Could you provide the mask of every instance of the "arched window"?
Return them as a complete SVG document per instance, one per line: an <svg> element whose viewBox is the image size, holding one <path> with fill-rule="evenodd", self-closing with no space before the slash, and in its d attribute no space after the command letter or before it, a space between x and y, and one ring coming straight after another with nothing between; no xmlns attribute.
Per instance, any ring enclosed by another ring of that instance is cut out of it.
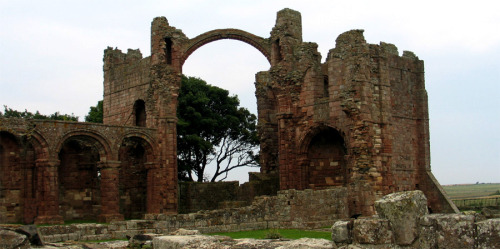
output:
<svg viewBox="0 0 500 249"><path fill-rule="evenodd" d="M137 100L134 105L135 123L136 126L142 127L146 127L146 117L145 102L142 100Z"/></svg>

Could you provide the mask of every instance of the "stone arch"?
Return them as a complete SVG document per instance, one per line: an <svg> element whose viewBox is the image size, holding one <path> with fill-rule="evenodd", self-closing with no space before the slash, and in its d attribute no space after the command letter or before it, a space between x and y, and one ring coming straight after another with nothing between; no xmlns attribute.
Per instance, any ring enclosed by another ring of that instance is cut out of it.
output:
<svg viewBox="0 0 500 249"><path fill-rule="evenodd" d="M141 219L147 211L148 196L150 196L151 180L148 174L149 170L154 167L154 163L155 153L150 139L142 134L130 133L123 138L119 151L118 159L120 160L119 177L119 194L120 198L119 203L120 213L127 219Z"/></svg>
<svg viewBox="0 0 500 249"><path fill-rule="evenodd" d="M81 130L70 132L63 136L57 148L59 162L58 173L58 186L60 214L64 220L97 220L99 214L101 210L101 180L100 163L112 157L108 142L101 135L92 131Z"/></svg>
<svg viewBox="0 0 500 249"><path fill-rule="evenodd" d="M7 131L0 131L0 223L18 223L22 221L24 208L23 193L24 181L23 174L24 176L21 154L21 144L17 136Z"/></svg>
<svg viewBox="0 0 500 249"><path fill-rule="evenodd" d="M51 154L50 147L47 141L43 135L36 131L34 131L30 136L29 142L33 147L34 151L35 150L37 160L38 159L49 159L49 158Z"/></svg>
<svg viewBox="0 0 500 249"><path fill-rule="evenodd" d="M336 126L328 125L324 123L320 123L311 127L310 127L304 131L300 137L299 141L299 154L302 154L307 153L308 147L314 137L323 131L329 130L333 130L337 132L342 138L345 144L346 152L349 147L347 136L348 134L345 133L344 130Z"/></svg>
<svg viewBox="0 0 500 249"><path fill-rule="evenodd" d="M153 138L148 134L144 132L138 131L134 131L126 134L121 138L122 144L123 146L123 141L127 140L128 139L135 139L139 141L140 141L141 145L146 149L148 162L153 163L156 157L158 152L156 151L156 147L157 148L155 139Z"/></svg>
<svg viewBox="0 0 500 249"><path fill-rule="evenodd" d="M182 54L181 64L182 66L189 56L196 50L202 46L211 42L223 39L229 39L238 40L246 43L252 46L261 52L265 56L269 63L271 63L271 51L268 40L245 31L236 29L217 29L202 34L190 40L190 41L183 51Z"/></svg>
<svg viewBox="0 0 500 249"><path fill-rule="evenodd" d="M302 166L301 164L302 177L305 188L309 188L318 189L337 186L346 186L348 177L348 170L346 160L347 148L343 134L338 130L329 126L322 125L313 128L306 134L301 144L300 151Z"/></svg>
<svg viewBox="0 0 500 249"><path fill-rule="evenodd" d="M72 139L79 138L89 142L94 142L95 147L98 151L102 161L111 160L116 156L111 148L109 141L107 140L105 136L101 134L96 131L88 130L77 130L75 131L71 131L62 136L62 137L58 142L55 148L54 153L59 153L62 148L64 144L68 139Z"/></svg>

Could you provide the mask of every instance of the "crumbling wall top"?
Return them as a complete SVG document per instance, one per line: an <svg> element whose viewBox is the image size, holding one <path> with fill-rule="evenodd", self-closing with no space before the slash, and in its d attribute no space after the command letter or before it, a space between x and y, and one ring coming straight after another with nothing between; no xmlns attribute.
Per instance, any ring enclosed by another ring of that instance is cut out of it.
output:
<svg viewBox="0 0 500 249"><path fill-rule="evenodd" d="M139 49L128 49L128 50L126 54L121 51L121 50L117 48L107 47L104 51L104 70L109 70L112 66L117 65L138 61L142 59L142 54Z"/></svg>
<svg viewBox="0 0 500 249"><path fill-rule="evenodd" d="M297 39L298 42L302 42L302 29L301 16L300 12L291 9L285 8L277 13L276 25L271 32L271 37L287 37Z"/></svg>

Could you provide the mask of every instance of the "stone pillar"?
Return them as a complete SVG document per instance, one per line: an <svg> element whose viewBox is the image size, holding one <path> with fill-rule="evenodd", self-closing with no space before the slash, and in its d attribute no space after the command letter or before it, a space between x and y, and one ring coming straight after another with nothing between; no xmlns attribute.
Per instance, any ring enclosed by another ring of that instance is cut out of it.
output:
<svg viewBox="0 0 500 249"><path fill-rule="evenodd" d="M301 179L302 174L298 169L295 159L296 150L290 137L293 137L292 130L288 127L293 127L292 120L292 113L279 113L277 116L279 127L278 144L279 148L279 164L280 188L281 190L292 189L296 189L303 190L303 185Z"/></svg>
<svg viewBox="0 0 500 249"><path fill-rule="evenodd" d="M165 143L161 149L163 150L163 161L156 170L155 179L157 181L161 181L164 188L165 186L165 193L161 195L161 213L177 213L178 209L178 179L177 156L177 132L176 128L177 122L177 117L169 117L165 119L164 128L164 133Z"/></svg>
<svg viewBox="0 0 500 249"><path fill-rule="evenodd" d="M99 165L101 176L101 213L98 218L98 221L107 223L111 221L124 220L124 216L119 213L119 167L121 163L120 161L106 161L104 162L100 162Z"/></svg>
<svg viewBox="0 0 500 249"><path fill-rule="evenodd" d="M255 88L256 86L255 94L257 99L258 117L258 125L257 129L260 141L260 157L261 173L266 174L278 174L278 127L276 117L276 100L274 92L269 86L272 84L269 72L260 72L256 74Z"/></svg>
<svg viewBox="0 0 500 249"><path fill-rule="evenodd" d="M59 212L59 192L58 169L61 161L57 160L40 159L36 161L37 175L36 173L37 181L37 186L38 193L37 197L38 201L37 209L37 216L34 222L36 224L62 224L65 222Z"/></svg>
<svg viewBox="0 0 500 249"><path fill-rule="evenodd" d="M149 162L145 164L147 171L147 187L146 214L159 214L161 209L161 202L160 204L161 196L161 185L159 186L161 183L160 179L160 174L158 164Z"/></svg>
<svg viewBox="0 0 500 249"><path fill-rule="evenodd" d="M22 162L22 167L24 171L24 191L23 189L24 194L24 198L23 203L24 207L23 214L23 222L26 224L32 224L36 216L37 209L36 194L33 190L38 186L33 186L36 182L35 180L37 176L34 174L36 165L34 160L26 160Z"/></svg>

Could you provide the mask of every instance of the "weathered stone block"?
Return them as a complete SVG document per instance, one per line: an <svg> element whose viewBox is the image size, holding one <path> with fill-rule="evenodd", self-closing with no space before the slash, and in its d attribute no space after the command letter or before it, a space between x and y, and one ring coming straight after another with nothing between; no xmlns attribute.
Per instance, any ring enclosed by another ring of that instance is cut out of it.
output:
<svg viewBox="0 0 500 249"><path fill-rule="evenodd" d="M428 214L427 204L427 200L423 192L417 190L415 191L410 191L393 193L385 196L375 202L375 208L380 217L385 218L389 220L394 233L395 243L399 245L411 245L418 235L418 226L419 218L427 214Z"/></svg>
<svg viewBox="0 0 500 249"><path fill-rule="evenodd" d="M330 249L337 248L337 247L334 242L323 239L302 238L300 239L294 240L284 243L284 245L275 248L278 249Z"/></svg>
<svg viewBox="0 0 500 249"><path fill-rule="evenodd" d="M13 231L7 230L0 230L0 248L11 249L26 249L31 248L30 243L27 236L23 234L17 233Z"/></svg>
<svg viewBox="0 0 500 249"><path fill-rule="evenodd" d="M420 236L419 243L422 245L430 245L430 248L474 248L474 235L475 231L474 216L470 215L456 214L431 214L421 217L420 222L421 227L420 230ZM428 241L424 241L425 238Z"/></svg>
<svg viewBox="0 0 500 249"><path fill-rule="evenodd" d="M394 240L394 236L390 226L389 220L385 219L377 218L367 218L365 219L358 219L354 221L352 234L353 236L353 242L363 244L371 244L375 245L384 244L391 244Z"/></svg>
<svg viewBox="0 0 500 249"><path fill-rule="evenodd" d="M352 236L353 220L342 220L334 223L332 227L332 240L336 243L351 243L352 241Z"/></svg>
<svg viewBox="0 0 500 249"><path fill-rule="evenodd" d="M16 229L16 232L19 233L23 234L27 236L29 240L31 245L39 246L43 246L44 245L43 241L39 235L37 227L34 225L25 225L27 226L23 226Z"/></svg>
<svg viewBox="0 0 500 249"><path fill-rule="evenodd" d="M217 240L215 237L199 235L190 235L188 236L165 236L157 237L153 239L153 248L158 249L180 249L186 247L190 245L201 245L203 244L217 242Z"/></svg>
<svg viewBox="0 0 500 249"><path fill-rule="evenodd" d="M484 249L489 248L495 248L500 247L500 218L495 219L490 219L479 222L476 223L477 234L476 241L476 248Z"/></svg>

